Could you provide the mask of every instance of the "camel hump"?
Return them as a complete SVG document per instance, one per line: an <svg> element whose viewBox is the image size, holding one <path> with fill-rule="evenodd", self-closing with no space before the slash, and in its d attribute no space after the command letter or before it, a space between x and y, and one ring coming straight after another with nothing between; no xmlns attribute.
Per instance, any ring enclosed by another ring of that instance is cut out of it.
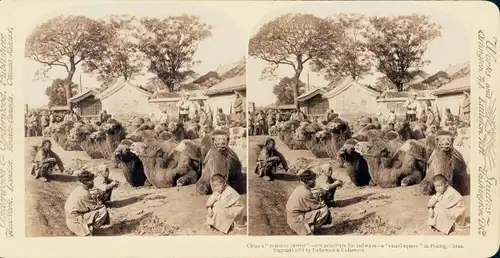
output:
<svg viewBox="0 0 500 258"><path fill-rule="evenodd" d="M187 139L183 140L173 149L180 152L181 153L188 155L188 156L193 158L198 156L200 155L196 155L199 153L199 149L198 145L192 140Z"/></svg>
<svg viewBox="0 0 500 258"><path fill-rule="evenodd" d="M410 140L405 141L401 146L398 151L401 151L406 153L420 160L425 160L425 151L426 149L424 144L417 140L410 139Z"/></svg>

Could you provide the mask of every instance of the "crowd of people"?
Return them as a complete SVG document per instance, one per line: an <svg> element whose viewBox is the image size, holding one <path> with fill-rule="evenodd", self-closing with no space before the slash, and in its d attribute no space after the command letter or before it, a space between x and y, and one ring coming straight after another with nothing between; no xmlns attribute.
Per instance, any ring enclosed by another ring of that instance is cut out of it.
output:
<svg viewBox="0 0 500 258"><path fill-rule="evenodd" d="M275 127L279 124L288 121L296 120L299 121L307 121L307 116L301 109L297 110L286 111L282 110L269 109L268 111L261 110L248 113L249 119L248 123L249 123L249 136L258 135L276 135Z"/></svg>
<svg viewBox="0 0 500 258"><path fill-rule="evenodd" d="M311 235L318 234L318 230L324 226L332 223L331 213L328 208L333 206L334 196L337 189L343 185L342 181L332 177L333 172L330 164L326 164L314 171L310 168L294 171L299 177L301 184L291 193L286 204L286 216L289 227L298 235ZM394 108L387 114L377 114L377 118L386 126L385 130L392 131L396 123L402 119L408 122L421 122L427 129L428 135L435 134L438 129L456 133L457 127L468 127L470 122L470 103L469 94L465 92L465 99L460 107L460 113L455 115L446 106L442 118L440 109L437 104L426 101L422 105L418 102L416 92L403 105L406 111L403 118L399 117ZM431 179L435 192L427 203L428 214L427 225L433 229L448 235L452 230L458 231L464 227L464 219L465 207L462 195L450 185L449 180L441 174L437 174ZM276 148L275 138L268 138L258 157L256 171L258 176L268 181L273 179L279 167L285 171L290 171L285 157ZM294 111L288 120L280 120L281 112L271 110L267 112L260 111L255 114L250 114L250 124L254 126L254 135L271 134L268 129L280 122L294 120L311 123L316 121L310 121L301 110ZM335 116L334 110L330 110L321 118L323 122L331 121ZM375 121L362 116L357 122L365 126Z"/></svg>

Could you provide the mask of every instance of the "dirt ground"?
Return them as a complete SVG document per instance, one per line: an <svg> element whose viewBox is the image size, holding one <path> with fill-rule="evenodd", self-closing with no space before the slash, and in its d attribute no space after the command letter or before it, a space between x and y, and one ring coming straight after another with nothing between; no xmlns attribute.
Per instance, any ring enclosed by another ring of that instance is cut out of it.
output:
<svg viewBox="0 0 500 258"><path fill-rule="evenodd" d="M178 188L158 189L150 187L142 187L134 189L127 184L120 169L115 169L108 160L91 160L84 152L72 151L74 152L64 151L58 144L53 144L53 149L61 158L66 166L70 164L73 157L99 164L109 163L110 177L121 182L120 186L113 191L112 202L109 210L111 217L111 226L99 230L96 234L106 236L133 235L223 235L223 233L209 229L204 225L206 213L204 206L208 196L201 196L197 194L194 185ZM35 179L29 175L31 167L31 151L33 145L39 145L43 138L25 138L26 210L26 236L32 237L49 236L71 236L72 234L66 227L64 217L64 202L76 184L74 176L59 174L54 174L54 178L51 182L45 183ZM229 235L246 235L246 229L241 229L229 232ZM246 150L236 150L242 160L246 160ZM246 200L246 195L242 195L242 201Z"/></svg>
<svg viewBox="0 0 500 258"><path fill-rule="evenodd" d="M331 235L440 235L441 233L431 230L426 226L427 212L426 205L430 197L418 195L416 186L385 189L374 187L356 187L351 184L344 168L336 167L334 171L334 176L344 181L344 186L336 191L335 202L335 207L331 209L333 220L333 227L323 230L322 234ZM254 172L259 148L256 144L262 144L267 137L261 136L254 136L249 139L248 163L249 219L249 235L292 235L296 234L287 226L286 219L285 205L289 195L299 183L295 175L282 172L277 175L278 179L268 182L258 177ZM298 157L315 158L311 152L306 150L291 150L277 138L277 148L285 157L289 163L294 162ZM467 221L470 221L470 196L465 196ZM450 233L452 235L470 235L470 229ZM329 159L321 159L327 163Z"/></svg>

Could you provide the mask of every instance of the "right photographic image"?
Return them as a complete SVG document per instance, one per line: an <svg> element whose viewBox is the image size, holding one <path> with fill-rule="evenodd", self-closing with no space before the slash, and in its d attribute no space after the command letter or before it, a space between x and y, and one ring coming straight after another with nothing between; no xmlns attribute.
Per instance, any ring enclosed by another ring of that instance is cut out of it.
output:
<svg viewBox="0 0 500 258"><path fill-rule="evenodd" d="M429 5L403 3L371 3L364 5L330 3L301 4L262 17L249 36L247 67L248 132L248 177L249 235L470 235L470 181L469 172L471 92L470 81L470 52L467 33L450 8L446 13Z"/></svg>

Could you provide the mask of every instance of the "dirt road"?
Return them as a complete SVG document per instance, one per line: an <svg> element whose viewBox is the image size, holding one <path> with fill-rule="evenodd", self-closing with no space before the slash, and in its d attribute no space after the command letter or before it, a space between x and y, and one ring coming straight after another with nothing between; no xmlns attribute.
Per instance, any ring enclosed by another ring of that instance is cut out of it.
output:
<svg viewBox="0 0 500 258"><path fill-rule="evenodd" d="M91 163L109 164L111 178L123 182L113 193L112 198L113 202L109 210L111 217L111 227L100 230L97 234L110 236L127 235L222 235L222 233L209 229L204 225L206 213L204 206L208 196L201 196L197 194L194 185L179 188L159 189L149 187L131 188L125 181L120 169L114 169L110 162L105 160L92 160L83 152L70 152L62 150L57 144L53 144L53 149L61 158L66 165L71 163L72 158L76 157ZM74 176L55 174L52 182L44 183L33 178L29 175L31 166L31 150L33 145L39 145L43 138L26 138L25 143L26 185L26 236L71 236L72 234L66 227L64 219L64 202L76 183ZM246 229L231 232L228 234L246 234ZM242 200L246 200L246 195L242 195Z"/></svg>
<svg viewBox="0 0 500 258"><path fill-rule="evenodd" d="M419 195L414 187L383 189L375 187L365 187L359 188L345 182L343 187L338 190L335 197L336 205L331 210L335 226L321 233L329 235L439 235L440 233L429 229L426 225L427 211L426 206L429 197ZM286 222L285 205L289 195L299 183L295 175L284 173L278 174L278 180L268 182L261 179L254 173L258 151L257 144L262 144L267 137L256 136L249 139L249 174L248 178L249 186L249 235L293 235ZM315 158L310 151L302 150L291 150L278 139L276 139L278 149L285 157L289 163L294 162L298 157ZM345 169L336 167L334 171L334 176L344 181L349 182ZM470 198L465 196L467 219L469 221ZM452 235L469 235L469 229L458 232L452 232ZM329 159L320 159L326 163Z"/></svg>

